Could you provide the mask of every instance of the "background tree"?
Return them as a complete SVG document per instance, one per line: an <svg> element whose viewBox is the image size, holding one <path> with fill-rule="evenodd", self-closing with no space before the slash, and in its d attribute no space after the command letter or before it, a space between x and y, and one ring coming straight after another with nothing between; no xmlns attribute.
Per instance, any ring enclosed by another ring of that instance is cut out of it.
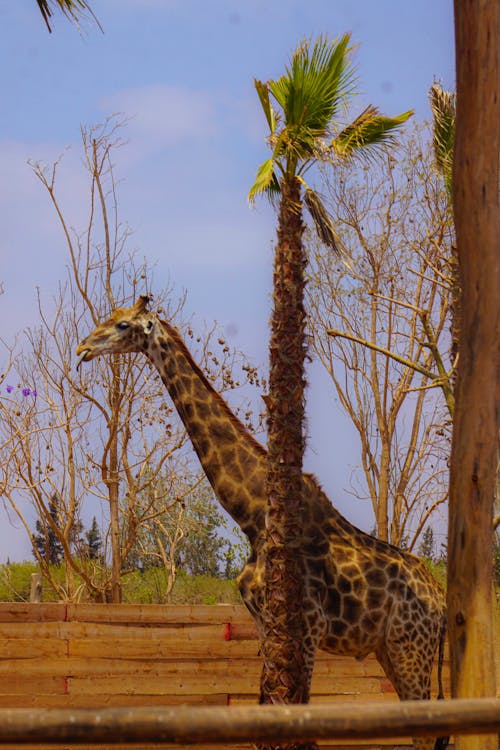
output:
<svg viewBox="0 0 500 750"><path fill-rule="evenodd" d="M83 575L90 590L98 589L99 585L90 574L81 569L74 543L79 531L82 491L78 481L78 471L75 456L84 440L85 429L88 424L80 395L68 387L65 371L60 365L53 367L54 352L50 350L49 339L44 329L29 333L23 351L14 361L10 375L17 384L7 383L0 395L0 421L1 447L0 474L4 499L26 530L41 571L57 592L60 599L72 599L78 595L73 575L78 572ZM65 581L55 580L50 562L36 540L32 530L34 513L44 534L57 540L63 550L62 556L65 570ZM59 351L68 353L72 345L62 327L58 336ZM57 510L53 499L57 497Z"/></svg>
<svg viewBox="0 0 500 750"><path fill-rule="evenodd" d="M40 519L36 521L36 530L38 533L33 537L33 542L38 554L46 561L47 565L58 565L62 561L64 552L63 548L58 538L58 536L54 531L54 527L58 527L59 523L58 512L58 500L57 495L53 494L49 501L48 509L51 521L50 524L44 524Z"/></svg>
<svg viewBox="0 0 500 750"><path fill-rule="evenodd" d="M434 532L432 526L427 526L424 531L422 536L422 540L419 546L418 551L419 556L423 557L429 560L433 560L435 555L435 547Z"/></svg>
<svg viewBox="0 0 500 750"><path fill-rule="evenodd" d="M186 505L191 494L195 492L203 478L201 474L190 473L188 466L173 468L171 460L166 470L154 485L150 485L140 497L138 502L144 502L151 511L138 540L138 550L141 560L141 567L154 565L162 568L165 579L165 602L170 602L173 588L177 577L179 549L186 535Z"/></svg>
<svg viewBox="0 0 500 750"><path fill-rule="evenodd" d="M177 557L177 566L192 575L204 575L220 577L225 573L227 565L227 551L230 543L226 537L222 535L227 526L226 518L222 513L208 482L204 481L199 484L186 505L185 534L183 544L179 546Z"/></svg>
<svg viewBox="0 0 500 750"><path fill-rule="evenodd" d="M147 504L159 510L144 526L138 543L143 566L156 565L163 567L166 587L166 601L170 602L178 571L193 576L228 577L234 578L239 573L249 553L249 548L237 536L234 542L226 534L227 522L204 475L194 473L186 466L182 471L170 469L151 490L156 493L161 489L165 499L160 503L146 499Z"/></svg>
<svg viewBox="0 0 500 750"><path fill-rule="evenodd" d="M376 535L401 547L404 539L411 550L431 515L446 500L450 413L453 409L453 393L449 374L453 366L448 360L451 293L450 259L454 237L446 194L432 168L433 158L426 128L419 128L403 139L395 158L389 154L368 169L365 165L335 165L332 179L325 173L327 205L339 234L340 258L310 239L307 297L310 320L310 336L316 355L332 379L339 401L359 435L360 467L353 476L354 496L372 501Z"/></svg>
<svg viewBox="0 0 500 750"><path fill-rule="evenodd" d="M273 155L261 165L249 194L251 200L261 192L279 201L277 242L275 250L273 280L273 308L271 321L269 394L267 403L268 423L268 469L267 490L269 505L266 525L268 536L266 548L266 586L264 616L265 636L263 645L264 665L261 684L262 700L266 702L307 702L309 694L302 648L305 626L302 618L303 580L301 550L301 482L304 445L304 361L305 353L304 270L306 259L302 238L304 229L302 214L303 204L307 206L323 243L336 248L335 232L317 193L305 183L304 176L320 159L332 154L345 158L361 149L369 149L390 140L390 133L408 119L410 111L396 118L383 118L375 107L369 106L354 121L342 130L338 129L339 107L353 95L353 69L349 60L349 36L345 35L335 42L318 39L314 45L304 41L294 53L284 75L276 81L254 82L270 131L268 141Z"/></svg>
<svg viewBox="0 0 500 750"><path fill-rule="evenodd" d="M94 515L91 526L85 533L86 545L86 553L89 559L93 561L98 561L102 560L103 552L103 543L96 517Z"/></svg>

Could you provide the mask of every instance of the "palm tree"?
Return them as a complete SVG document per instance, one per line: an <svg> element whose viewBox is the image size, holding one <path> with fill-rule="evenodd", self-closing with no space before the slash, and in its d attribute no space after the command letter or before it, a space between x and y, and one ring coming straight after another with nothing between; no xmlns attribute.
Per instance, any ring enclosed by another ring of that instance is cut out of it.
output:
<svg viewBox="0 0 500 750"><path fill-rule="evenodd" d="M456 108L456 97L454 93L443 90L436 81L429 90L429 100L433 116L433 142L436 165L443 178L449 201L451 211L452 205L452 185L453 157L455 134Z"/></svg>
<svg viewBox="0 0 500 750"><path fill-rule="evenodd" d="M456 114L456 97L454 93L443 90L436 81L429 90L429 100L433 117L433 142L436 167L442 176L447 194L450 217L453 213L452 192L453 166ZM451 339L450 356L452 365L456 364L458 353L460 329L460 303L461 297L458 254L454 243L449 261L451 302ZM452 387L455 383L456 376L453 373L451 380Z"/></svg>
<svg viewBox="0 0 500 750"><path fill-rule="evenodd" d="M339 128L339 112L354 95L354 70L349 58L351 50L349 34L334 41L321 37L313 45L308 41L301 43L293 55L284 75L277 80L264 83L256 79L255 86L270 130L268 140L272 155L259 168L249 195L250 202L261 192L278 204L278 229L274 260L274 306L271 323L269 395L267 399L268 421L268 505L265 586L265 640L263 644L264 666L261 684L261 702L307 702L309 697L309 676L302 647L305 629L300 608L304 596L301 550L301 483L304 446L304 403L305 315L303 297L306 259L302 238L304 229L303 210L306 205L321 240L333 249L337 249L336 232L318 194L305 180L305 174L319 162L348 158L359 152L370 156L377 148L393 141L393 132L411 116L411 110L393 118L385 117L371 104L349 125Z"/></svg>
<svg viewBox="0 0 500 750"><path fill-rule="evenodd" d="M37 4L50 34L52 30L49 21L53 13L53 6L59 7L63 14L77 24L80 16L86 11L90 13L98 25L99 24L86 0L37 0Z"/></svg>

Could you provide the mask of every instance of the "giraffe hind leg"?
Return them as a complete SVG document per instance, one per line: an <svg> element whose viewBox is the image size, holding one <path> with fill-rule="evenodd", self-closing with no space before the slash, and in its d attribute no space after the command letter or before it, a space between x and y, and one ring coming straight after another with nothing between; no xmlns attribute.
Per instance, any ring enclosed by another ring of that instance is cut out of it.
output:
<svg viewBox="0 0 500 750"><path fill-rule="evenodd" d="M432 663L428 664L415 662L411 657L411 651L406 644L404 649L396 649L396 654L391 657L384 651L377 652L376 656L386 675L391 682L401 700L425 700L430 698L430 678ZM445 750L448 744L449 738L413 737L412 742L414 750Z"/></svg>

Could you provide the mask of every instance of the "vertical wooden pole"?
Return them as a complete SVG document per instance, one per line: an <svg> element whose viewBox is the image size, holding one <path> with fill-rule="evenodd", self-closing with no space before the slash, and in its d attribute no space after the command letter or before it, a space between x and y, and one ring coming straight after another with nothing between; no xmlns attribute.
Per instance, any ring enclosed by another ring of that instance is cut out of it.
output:
<svg viewBox="0 0 500 750"><path fill-rule="evenodd" d="M448 609L451 662L452 693L455 698L495 696L492 582L493 515L500 426L500 313L500 221L498 193L500 134L499 56L500 0L455 0L457 103L453 198L462 295L458 373L451 463L448 559ZM457 738L457 750L498 750L498 738L492 735Z"/></svg>
<svg viewBox="0 0 500 750"><path fill-rule="evenodd" d="M30 602L34 603L38 603L42 601L42 573L32 573L31 576L30 599Z"/></svg>

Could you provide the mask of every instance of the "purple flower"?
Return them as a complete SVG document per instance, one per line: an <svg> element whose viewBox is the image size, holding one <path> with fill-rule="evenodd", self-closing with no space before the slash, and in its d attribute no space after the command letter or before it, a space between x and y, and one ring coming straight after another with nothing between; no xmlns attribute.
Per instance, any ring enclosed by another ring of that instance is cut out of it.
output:
<svg viewBox="0 0 500 750"><path fill-rule="evenodd" d="M6 389L7 393L9 393L10 394L13 390L15 388L11 385L7 385Z"/></svg>
<svg viewBox="0 0 500 750"><path fill-rule="evenodd" d="M31 389L27 387L24 387L22 390L22 394L24 397L28 397L31 393Z"/></svg>

